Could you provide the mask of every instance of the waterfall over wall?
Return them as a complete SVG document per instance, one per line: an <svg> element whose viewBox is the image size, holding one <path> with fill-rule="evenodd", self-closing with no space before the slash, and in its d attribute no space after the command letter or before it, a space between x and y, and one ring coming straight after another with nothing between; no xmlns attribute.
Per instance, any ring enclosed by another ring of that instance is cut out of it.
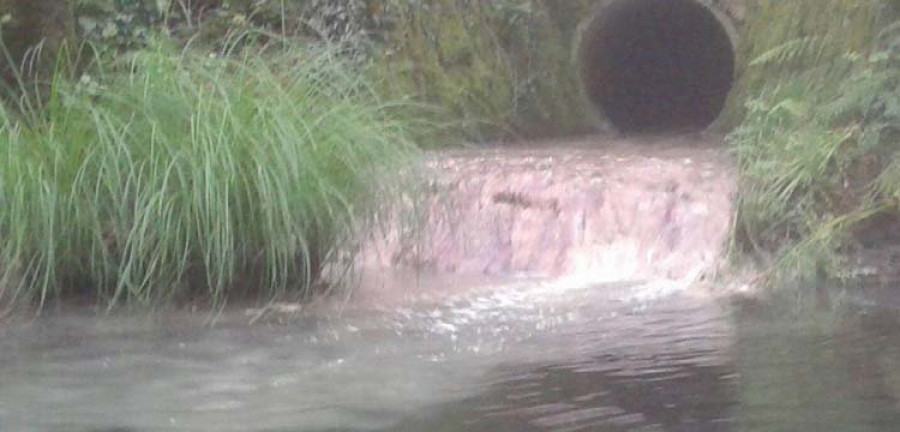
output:
<svg viewBox="0 0 900 432"><path fill-rule="evenodd" d="M609 139L596 137L573 143L542 144L539 148L447 151L433 154L431 185L414 204L421 217L414 227L395 225L366 250L365 268L405 268L440 274L529 274L554 277L571 276L597 281L662 279L695 279L716 268L722 258L732 219L732 200L735 188L729 163L717 139L708 138L697 140L686 136L677 138Z"/></svg>

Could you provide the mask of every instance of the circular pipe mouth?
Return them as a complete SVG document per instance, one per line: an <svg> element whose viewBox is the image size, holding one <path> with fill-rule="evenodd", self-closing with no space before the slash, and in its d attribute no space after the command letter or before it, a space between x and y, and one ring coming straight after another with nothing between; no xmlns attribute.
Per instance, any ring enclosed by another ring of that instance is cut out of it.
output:
<svg viewBox="0 0 900 432"><path fill-rule="evenodd" d="M683 132L705 130L720 116L734 81L735 67L735 45L727 23L710 8L693 0L613 0L604 4L590 20L582 32L577 54L584 93L591 105L620 132L631 133Z"/></svg>

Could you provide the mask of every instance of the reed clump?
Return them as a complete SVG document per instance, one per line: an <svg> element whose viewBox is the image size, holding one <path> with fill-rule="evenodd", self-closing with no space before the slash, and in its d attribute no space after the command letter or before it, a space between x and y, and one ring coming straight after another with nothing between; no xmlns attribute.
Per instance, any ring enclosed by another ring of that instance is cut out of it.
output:
<svg viewBox="0 0 900 432"><path fill-rule="evenodd" d="M200 297L216 305L239 293L259 298L311 296L326 264L343 268L351 261L334 258L353 250L363 231L405 186L401 173L417 158L417 150L409 138L409 122L396 104L377 97L357 67L349 67L334 48L296 44L276 44L214 56L171 48L164 40L116 62L92 67L92 74L70 79L58 73L40 101L21 97L0 112L0 299L5 306L37 305L66 296L86 296L106 305L141 304Z"/></svg>

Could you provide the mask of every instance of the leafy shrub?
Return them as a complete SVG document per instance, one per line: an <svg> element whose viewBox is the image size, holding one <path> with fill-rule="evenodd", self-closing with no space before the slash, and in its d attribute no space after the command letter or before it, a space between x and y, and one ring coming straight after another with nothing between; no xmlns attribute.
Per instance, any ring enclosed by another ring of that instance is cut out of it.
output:
<svg viewBox="0 0 900 432"><path fill-rule="evenodd" d="M75 0L76 8L76 27L81 37L91 42L94 46L101 47L105 50L123 51L142 47L148 42L148 38L162 25L170 9L171 4L168 0L152 1L130 0Z"/></svg>
<svg viewBox="0 0 900 432"><path fill-rule="evenodd" d="M760 55L751 65L756 67L792 63L791 68L746 104L746 120L727 138L738 159L741 187L736 224L736 245L754 252L780 251L770 274L774 276L840 276L845 267L840 254L852 245L851 228L876 215L900 211L900 141L900 48L899 22L886 27L872 44L872 50L866 54L850 52L823 60L822 53L836 50L828 37L804 37L787 41Z"/></svg>
<svg viewBox="0 0 900 432"><path fill-rule="evenodd" d="M885 0L824 0L802 1L756 0L744 2L747 8L741 27L741 38L737 55L739 65L752 65L741 69L731 99L738 102L729 105L723 115L724 125L737 127L745 115L743 102L757 97L778 83L793 79L799 73L805 74L807 84L818 84L820 89L847 76L848 71L841 69L847 65L841 60L846 53L869 51L873 39L888 12Z"/></svg>
<svg viewBox="0 0 900 432"><path fill-rule="evenodd" d="M75 0L78 29L83 38L105 51L120 52L142 47L148 42L148 37L161 31L182 41L197 40L211 46L223 48L222 44L236 35L254 33L267 36L262 41L273 38L300 37L346 45L349 40L359 39L368 34L373 23L368 14L367 2L360 0Z"/></svg>

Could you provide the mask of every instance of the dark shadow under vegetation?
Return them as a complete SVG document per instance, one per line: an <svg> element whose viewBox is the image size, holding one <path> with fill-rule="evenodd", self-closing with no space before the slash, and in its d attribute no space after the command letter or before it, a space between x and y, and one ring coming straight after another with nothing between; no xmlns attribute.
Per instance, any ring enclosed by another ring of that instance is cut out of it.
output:
<svg viewBox="0 0 900 432"><path fill-rule="evenodd" d="M235 297L303 299L322 289L320 276L327 263L336 275L345 274L363 231L404 186L400 172L407 172L418 151L409 138L411 120L399 114L403 106L377 97L358 66L350 67L336 46L278 43L231 50L220 56L175 47L165 38L117 60L102 60L75 78L58 73L36 99L22 96L0 112L0 299L3 307L42 307L50 301L81 295L107 306L201 299L215 306Z"/></svg>

